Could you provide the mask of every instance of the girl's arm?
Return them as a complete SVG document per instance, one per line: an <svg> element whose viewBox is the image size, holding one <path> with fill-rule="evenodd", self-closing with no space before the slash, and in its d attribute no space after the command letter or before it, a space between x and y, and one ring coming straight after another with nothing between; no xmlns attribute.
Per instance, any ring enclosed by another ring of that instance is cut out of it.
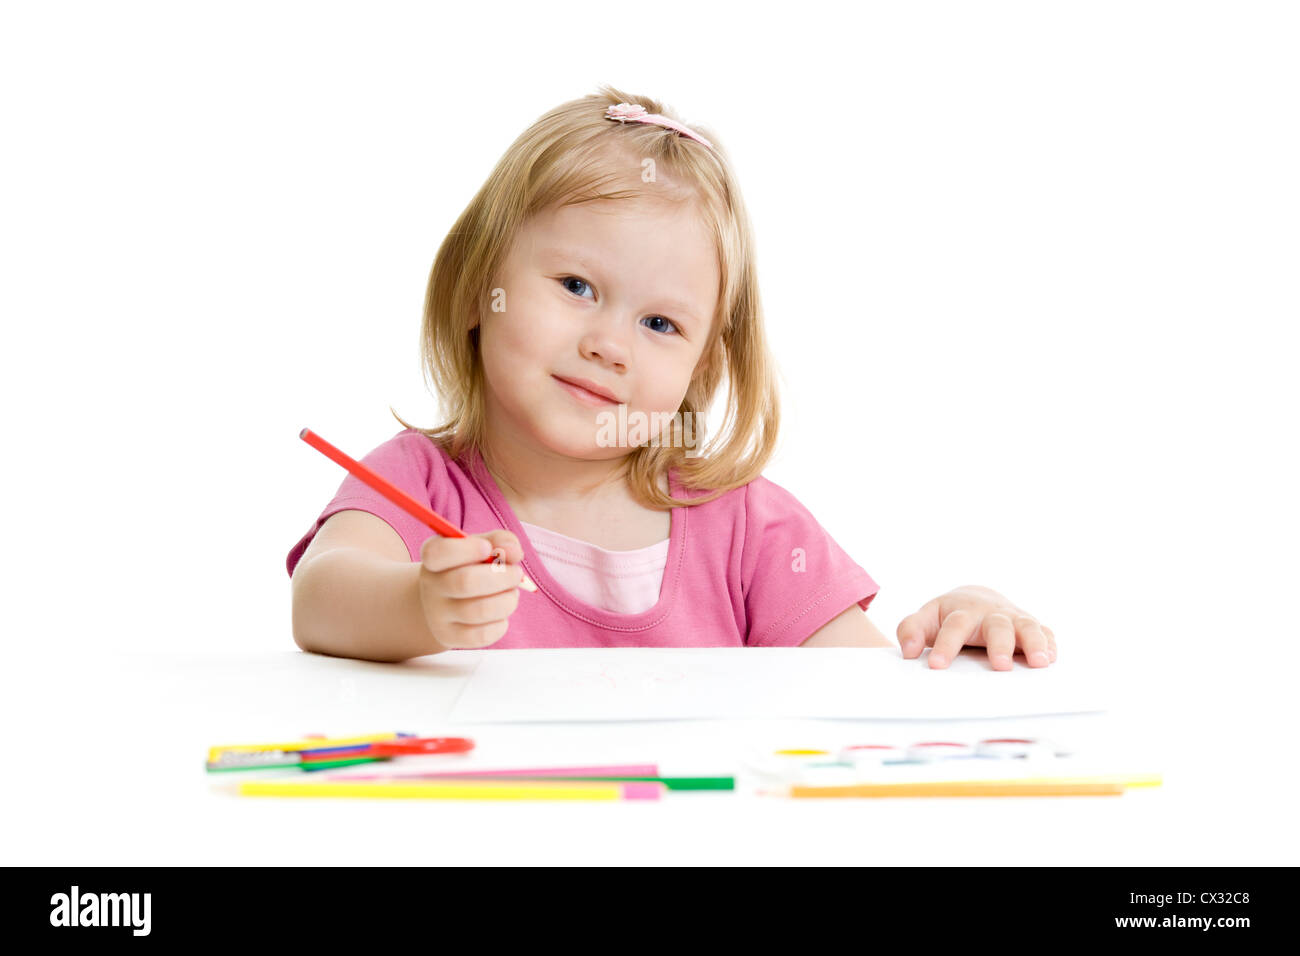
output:
<svg viewBox="0 0 1300 956"><path fill-rule="evenodd" d="M800 646L805 647L853 646L858 647L896 647L896 642L890 640L877 629L858 605L854 604L829 622L804 641Z"/></svg>
<svg viewBox="0 0 1300 956"><path fill-rule="evenodd" d="M412 562L402 539L388 523L367 512L347 510L328 517L295 568L292 580L293 637L302 650L329 655L392 662L443 651L426 624L419 591L420 562Z"/></svg>

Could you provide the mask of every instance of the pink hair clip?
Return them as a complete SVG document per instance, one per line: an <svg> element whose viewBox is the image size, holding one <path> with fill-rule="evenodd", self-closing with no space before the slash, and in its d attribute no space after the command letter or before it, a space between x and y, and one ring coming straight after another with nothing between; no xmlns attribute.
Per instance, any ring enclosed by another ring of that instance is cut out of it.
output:
<svg viewBox="0 0 1300 956"><path fill-rule="evenodd" d="M708 140L678 122L660 114L650 113L643 106L625 103L607 107L605 118L622 122L635 122L658 125L675 131L682 135L699 142L713 150L712 144Z"/></svg>

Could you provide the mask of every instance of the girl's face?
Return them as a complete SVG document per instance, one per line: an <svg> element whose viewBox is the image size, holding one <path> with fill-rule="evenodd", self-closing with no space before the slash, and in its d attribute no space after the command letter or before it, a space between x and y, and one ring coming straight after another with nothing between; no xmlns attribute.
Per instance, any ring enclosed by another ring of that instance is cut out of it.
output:
<svg viewBox="0 0 1300 956"><path fill-rule="evenodd" d="M591 460L620 458L633 450L626 444L611 446L609 422L619 418L619 404L627 405L627 428L633 446L662 431L662 426L679 408L703 352L718 299L720 269L713 241L693 204L638 200L592 202L560 207L538 214L520 230L498 277L480 328L480 348L485 371L487 426L491 433L572 458ZM634 432L637 411L651 427L639 437ZM609 393L604 400L565 380Z"/></svg>

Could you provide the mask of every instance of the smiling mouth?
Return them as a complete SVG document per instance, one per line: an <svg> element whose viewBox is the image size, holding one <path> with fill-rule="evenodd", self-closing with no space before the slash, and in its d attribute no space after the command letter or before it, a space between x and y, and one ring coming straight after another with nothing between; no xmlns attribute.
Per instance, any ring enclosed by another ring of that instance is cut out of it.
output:
<svg viewBox="0 0 1300 956"><path fill-rule="evenodd" d="M620 403L615 400L596 393L558 376L553 376L559 385L577 400L594 407L616 406Z"/></svg>

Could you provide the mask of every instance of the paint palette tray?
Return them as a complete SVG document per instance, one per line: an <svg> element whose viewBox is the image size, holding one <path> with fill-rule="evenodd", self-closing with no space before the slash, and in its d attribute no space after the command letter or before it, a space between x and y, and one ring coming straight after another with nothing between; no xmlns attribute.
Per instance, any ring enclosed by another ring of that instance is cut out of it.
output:
<svg viewBox="0 0 1300 956"><path fill-rule="evenodd" d="M1159 784L1159 775L1151 772L1150 763L1117 757L1097 758L1044 738L997 737L964 740L951 738L916 740L906 744L870 743L822 749L785 750L756 753L742 761L742 772L756 791L782 794L791 786L820 787L852 786L857 784L1004 781L1032 779L1107 779L1129 786Z"/></svg>

